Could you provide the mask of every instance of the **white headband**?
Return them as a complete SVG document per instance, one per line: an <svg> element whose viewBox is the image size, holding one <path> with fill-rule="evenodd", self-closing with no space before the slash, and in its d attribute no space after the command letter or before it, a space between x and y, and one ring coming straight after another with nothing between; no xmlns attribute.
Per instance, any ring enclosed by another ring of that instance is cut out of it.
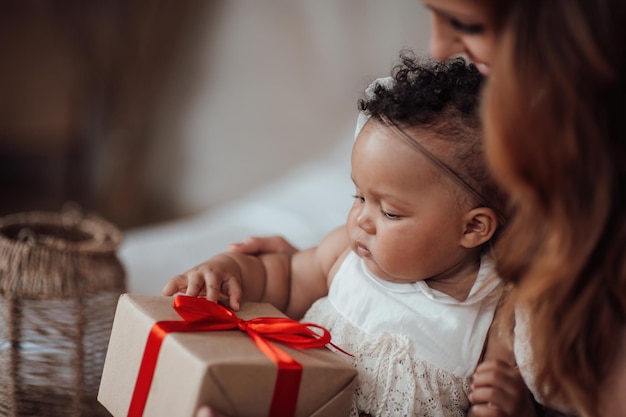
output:
<svg viewBox="0 0 626 417"><path fill-rule="evenodd" d="M374 80L365 90L365 95L368 100L375 98L374 91L377 86L383 86L386 90L390 90L394 86L395 82L392 77L384 77ZM366 123L370 118L370 116L362 111L360 111L357 118L357 122L354 137L355 141L356 139Z"/></svg>

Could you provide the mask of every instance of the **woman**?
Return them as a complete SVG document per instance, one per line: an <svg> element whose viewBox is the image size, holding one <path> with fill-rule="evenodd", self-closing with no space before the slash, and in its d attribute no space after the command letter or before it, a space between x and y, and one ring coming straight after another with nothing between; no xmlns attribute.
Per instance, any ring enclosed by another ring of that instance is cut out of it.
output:
<svg viewBox="0 0 626 417"><path fill-rule="evenodd" d="M587 416L625 413L626 369L623 364L626 356L626 158L626 130L623 120L625 109L621 99L626 91L622 75L626 69L626 55L614 40L625 39L626 5L620 1L557 1L535 0L508 4L509 10L492 10L492 16L506 16L506 20L492 23L498 32L498 45L490 63L491 77L485 102L486 148L493 171L511 193L516 203L517 213L500 248L499 269L503 277L516 284L512 300L518 309L516 352L524 377L537 399L563 411ZM530 347L531 355L523 355L524 346Z"/></svg>
<svg viewBox="0 0 626 417"><path fill-rule="evenodd" d="M500 245L498 263L501 276L515 285L507 309L515 319L514 347L520 369L537 400L562 412L585 416L626 416L626 227L626 145L625 102L626 52L622 42L626 37L626 1L617 0L423 0L432 15L431 55L440 60L456 54L465 54L490 78L485 97L486 150L493 171L514 198L517 213ZM518 415L514 395L505 387L514 386L515 370L498 363L485 362L477 369L473 416ZM268 239L251 239L232 248L239 251L289 251L292 247L279 237Z"/></svg>

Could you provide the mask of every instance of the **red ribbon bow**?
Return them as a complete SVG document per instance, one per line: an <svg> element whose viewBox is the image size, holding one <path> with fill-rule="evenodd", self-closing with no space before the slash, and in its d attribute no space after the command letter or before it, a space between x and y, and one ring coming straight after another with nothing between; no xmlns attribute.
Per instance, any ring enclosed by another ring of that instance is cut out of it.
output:
<svg viewBox="0 0 626 417"><path fill-rule="evenodd" d="M220 330L240 330L246 332L262 352L278 365L278 372L269 413L270 416L294 417L302 371L302 365L270 341L277 341L295 348L304 349L323 347L330 344L331 336L327 329L315 324L303 323L287 318L273 318L269 317L244 320L237 317L232 311L221 305L202 298L178 295L174 299L174 308L184 321L161 321L154 324L149 334L128 412L128 417L142 417L161 345L168 333L177 332L198 332ZM321 334L310 329L315 328L321 330Z"/></svg>

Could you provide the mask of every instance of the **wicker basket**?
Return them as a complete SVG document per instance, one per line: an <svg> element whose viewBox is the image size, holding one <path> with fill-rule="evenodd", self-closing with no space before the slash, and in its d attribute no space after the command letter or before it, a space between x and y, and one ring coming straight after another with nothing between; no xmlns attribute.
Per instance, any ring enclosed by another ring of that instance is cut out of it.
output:
<svg viewBox="0 0 626 417"><path fill-rule="evenodd" d="M82 217L58 213L28 212L0 218L0 416L110 416L96 400L99 383L118 297L125 291L125 272L115 253L123 236L116 227L96 216Z"/></svg>

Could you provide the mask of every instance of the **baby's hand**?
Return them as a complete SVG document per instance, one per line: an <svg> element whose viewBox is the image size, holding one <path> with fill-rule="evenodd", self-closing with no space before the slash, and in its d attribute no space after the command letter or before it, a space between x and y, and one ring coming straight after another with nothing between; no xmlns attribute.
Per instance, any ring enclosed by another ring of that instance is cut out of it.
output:
<svg viewBox="0 0 626 417"><path fill-rule="evenodd" d="M230 307L234 310L239 310L242 293L242 285L241 270L236 261L226 254L219 254L200 264L180 275L173 277L165 286L162 291L162 294L168 296L177 293L184 293L190 296L205 296L208 300L216 302L220 299L224 300L228 300Z"/></svg>
<svg viewBox="0 0 626 417"><path fill-rule="evenodd" d="M474 417L536 416L535 408L528 390L520 374L518 369L502 361L496 360L491 360L480 363L474 374L469 399L472 405L467 416Z"/></svg>

